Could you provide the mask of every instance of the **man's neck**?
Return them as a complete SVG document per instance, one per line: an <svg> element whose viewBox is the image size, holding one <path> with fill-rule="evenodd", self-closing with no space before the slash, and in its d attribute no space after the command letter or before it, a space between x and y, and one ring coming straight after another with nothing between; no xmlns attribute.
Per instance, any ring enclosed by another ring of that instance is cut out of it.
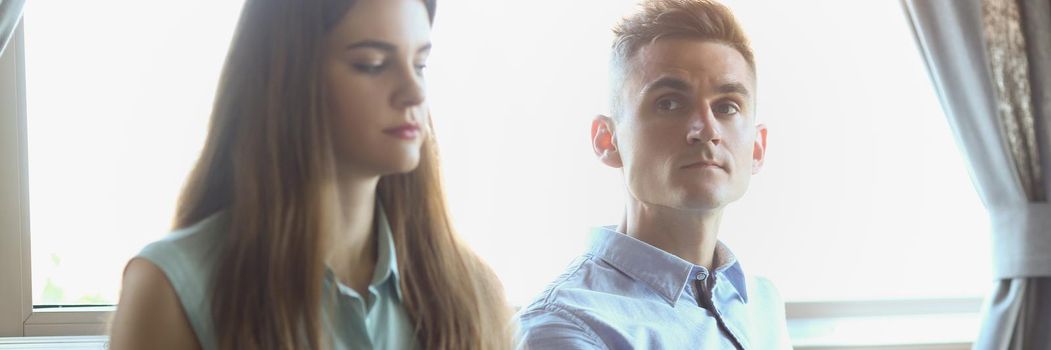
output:
<svg viewBox="0 0 1051 350"><path fill-rule="evenodd" d="M713 264L716 246L718 241L718 231L721 220L722 210L718 209L706 212L688 211L642 203L630 198L625 217L617 230L694 264L705 267L710 270L714 268Z"/></svg>

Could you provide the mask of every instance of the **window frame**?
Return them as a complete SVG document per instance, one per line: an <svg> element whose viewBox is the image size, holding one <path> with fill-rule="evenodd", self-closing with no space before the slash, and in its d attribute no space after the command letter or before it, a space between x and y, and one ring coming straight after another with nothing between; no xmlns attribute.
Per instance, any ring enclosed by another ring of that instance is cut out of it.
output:
<svg viewBox="0 0 1051 350"><path fill-rule="evenodd" d="M20 21L6 49L0 57L0 163L16 165L0 167L0 212L0 337L53 336L105 336L108 332L108 325L116 306L45 308L34 308L32 300L30 245L27 134L26 124L25 51L24 24ZM812 320L843 320L860 317L875 317L954 314L977 315L983 302L981 298L947 298L920 300L786 302L786 316L790 330ZM959 342L945 345L962 346Z"/></svg>
<svg viewBox="0 0 1051 350"><path fill-rule="evenodd" d="M100 335L106 334L108 322L114 311L115 307L34 308L32 298L30 247L29 206L26 118L24 23L20 20L0 60L0 138L0 163L15 165L0 167L0 192L5 194L0 200L0 337Z"/></svg>

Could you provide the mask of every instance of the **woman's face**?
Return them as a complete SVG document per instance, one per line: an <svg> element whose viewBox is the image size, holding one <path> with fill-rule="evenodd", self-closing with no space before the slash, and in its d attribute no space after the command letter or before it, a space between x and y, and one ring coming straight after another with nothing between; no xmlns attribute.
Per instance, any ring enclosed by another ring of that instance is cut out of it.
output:
<svg viewBox="0 0 1051 350"><path fill-rule="evenodd" d="M430 25L428 12L422 0L357 0L327 36L323 72L327 91L326 100L337 161L340 169L351 172L356 176L379 176L412 171L419 164L421 145L429 133L425 100L423 70L430 48Z"/></svg>

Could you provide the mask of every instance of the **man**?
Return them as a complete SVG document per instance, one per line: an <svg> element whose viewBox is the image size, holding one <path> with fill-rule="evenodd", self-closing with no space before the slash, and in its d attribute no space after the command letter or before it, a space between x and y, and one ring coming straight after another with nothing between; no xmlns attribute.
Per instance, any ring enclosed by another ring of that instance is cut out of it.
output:
<svg viewBox="0 0 1051 350"><path fill-rule="evenodd" d="M628 196L625 216L620 225L594 229L591 248L531 304L520 312L522 347L532 349L789 349L782 301L767 280L747 278L735 256L718 239L720 222L725 207L744 196L751 176L761 169L765 157L767 128L757 122L755 113L756 75L754 59L748 40L728 8L709 0L645 0L639 13L627 17L616 27L611 70L612 99L610 116L597 116L592 125L591 135L593 150L603 164L622 170Z"/></svg>

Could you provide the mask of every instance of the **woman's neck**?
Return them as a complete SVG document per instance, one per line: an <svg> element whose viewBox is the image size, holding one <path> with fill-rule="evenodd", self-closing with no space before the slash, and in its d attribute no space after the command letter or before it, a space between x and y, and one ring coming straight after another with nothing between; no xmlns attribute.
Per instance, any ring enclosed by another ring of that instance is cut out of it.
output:
<svg viewBox="0 0 1051 350"><path fill-rule="evenodd" d="M375 231L376 190L378 185L379 177L364 177L344 176L337 182L339 217L339 224L326 241L331 243L326 247L326 262L338 280L354 289L364 297L368 296L367 288L371 281L377 258L377 247Z"/></svg>

